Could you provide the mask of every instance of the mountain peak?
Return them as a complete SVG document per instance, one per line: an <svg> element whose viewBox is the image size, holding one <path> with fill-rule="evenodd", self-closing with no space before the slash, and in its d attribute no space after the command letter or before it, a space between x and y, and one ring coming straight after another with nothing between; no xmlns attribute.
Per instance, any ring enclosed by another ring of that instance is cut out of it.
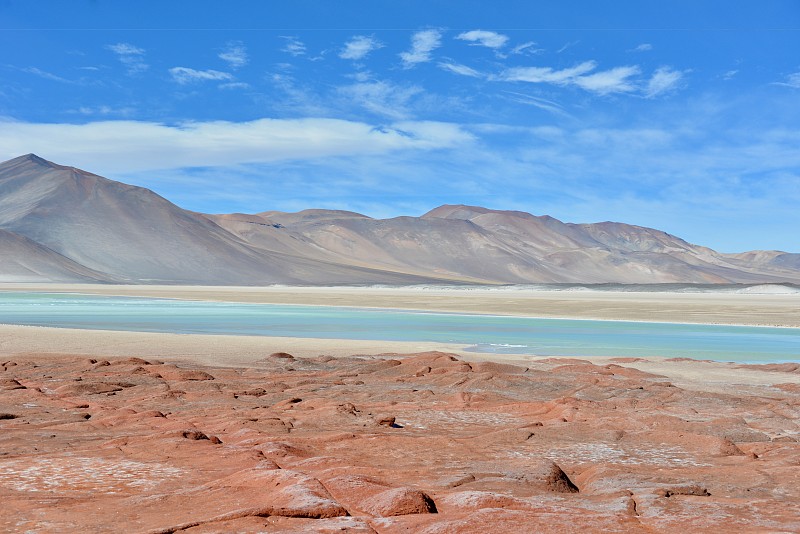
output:
<svg viewBox="0 0 800 534"><path fill-rule="evenodd" d="M438 218L454 219L471 220L479 216L487 214L496 214L517 217L521 217L530 219L536 217L529 213L520 211L490 209L485 207L460 204L454 205L445 204L434 209L421 216L423 219Z"/></svg>
<svg viewBox="0 0 800 534"><path fill-rule="evenodd" d="M438 218L461 219L468 220L476 216L493 211L489 209L477 206L472 206L460 204L455 205L445 204L431 210L423 215L421 217L425 219L434 218Z"/></svg>
<svg viewBox="0 0 800 534"><path fill-rule="evenodd" d="M4 162L0 163L0 168L5 168L25 166L37 166L51 168L61 168L61 166L47 160L33 153L29 153L9 160Z"/></svg>
<svg viewBox="0 0 800 534"><path fill-rule="evenodd" d="M36 164L48 166L53 167L57 167L58 165L37 155L33 153L30 153L19 157L15 159L19 159L23 161L29 161Z"/></svg>
<svg viewBox="0 0 800 534"><path fill-rule="evenodd" d="M26 159L37 163L45 163L52 164L52 163L37 155L33 153L29 153L27 154L19 157L22 159Z"/></svg>

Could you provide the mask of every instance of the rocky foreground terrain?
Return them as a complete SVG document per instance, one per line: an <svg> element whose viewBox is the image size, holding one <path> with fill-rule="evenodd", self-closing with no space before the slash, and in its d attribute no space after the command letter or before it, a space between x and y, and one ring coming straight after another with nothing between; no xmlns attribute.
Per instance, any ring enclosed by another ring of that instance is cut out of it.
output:
<svg viewBox="0 0 800 534"><path fill-rule="evenodd" d="M496 363L469 363L445 353L302 359L278 352L245 368L222 368L131 359L100 359L74 355L26 354L1 363L0 372L0 530L6 532L417 532L421 533L500 532L800 532L800 446L799 442L800 387L785 380L797 365L759 368L775 371L775 385L732 388L727 394L681 389L664 378L625 366L627 359L600 366L582 360L544 360L522 367Z"/></svg>

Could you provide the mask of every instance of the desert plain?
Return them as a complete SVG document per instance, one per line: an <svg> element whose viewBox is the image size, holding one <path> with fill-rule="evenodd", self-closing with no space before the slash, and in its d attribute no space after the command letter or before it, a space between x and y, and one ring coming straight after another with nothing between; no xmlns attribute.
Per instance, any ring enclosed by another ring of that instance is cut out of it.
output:
<svg viewBox="0 0 800 534"><path fill-rule="evenodd" d="M463 347L426 343L109 332L2 325L0 337L0 530L12 532L478 532L671 532L688 529L700 532L795 532L800 530L800 366L796 363L753 365L665 358L548 358L463 352ZM236 288L169 286L34 285L7 284L3 290L35 290L249 302L342 305L554 317L784 326L800 327L799 293L655 293L514 291L501 289L319 288Z"/></svg>

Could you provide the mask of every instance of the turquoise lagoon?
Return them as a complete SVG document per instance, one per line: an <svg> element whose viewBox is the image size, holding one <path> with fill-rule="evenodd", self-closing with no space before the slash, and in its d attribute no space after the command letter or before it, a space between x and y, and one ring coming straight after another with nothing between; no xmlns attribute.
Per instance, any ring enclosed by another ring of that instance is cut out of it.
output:
<svg viewBox="0 0 800 534"><path fill-rule="evenodd" d="M342 307L250 304L144 298L90 296L71 294L0 292L0 323L65 328L197 334L218 334L366 340L441 342L466 346L470 351L555 356L660 356L742 362L800 362L800 329L617 321L570 320Z"/></svg>

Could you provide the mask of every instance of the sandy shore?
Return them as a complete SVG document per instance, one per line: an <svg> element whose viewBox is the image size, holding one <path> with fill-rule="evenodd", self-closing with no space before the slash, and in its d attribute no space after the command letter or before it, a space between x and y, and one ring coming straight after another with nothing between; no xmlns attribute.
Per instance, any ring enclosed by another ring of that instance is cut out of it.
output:
<svg viewBox="0 0 800 534"><path fill-rule="evenodd" d="M575 292L465 288L457 289L306 287L121 286L62 284L3 284L1 290L68 292L103 295L138 296L236 302L398 308L438 311L613 320L630 320L800 327L800 294L637 293L594 291ZM525 355L464 352L465 345L424 342L399 342L252 336L192 335L80 330L0 325L0 356L29 353L66 354L113 357L141 357L219 366L243 367L273 352L289 352L299 357L367 355L391 353L408 354L434 350L456 353L468 361L492 361L524 364L541 358ZM624 364L648 372L664 375L690 389L723 390L733 384L767 385L775 382L775 373L754 371L744 374L733 364L692 361L673 361L651 357ZM783 382L800 382L800 375L781 376ZM614 359L594 357L590 361L600 364Z"/></svg>
<svg viewBox="0 0 800 534"><path fill-rule="evenodd" d="M627 292L589 291L548 291L493 288L455 288L449 289L321 287L243 287L59 284L1 284L0 290L71 292L101 295L138 296L236 302L369 307L528 316L532 317L726 324L765 326L800 327L800 294Z"/></svg>
<svg viewBox="0 0 800 534"><path fill-rule="evenodd" d="M545 361L551 358L526 355L464 352L465 345L424 342L373 341L279 337L174 334L67 329L24 326L0 325L0 358L10 358L20 355L81 355L91 357L136 357L223 367L248 367L274 352L287 352L302 358L313 358L319 356L347 357L353 355L410 354L428 351L439 351L457 354L465 361L489 361L522 365L528 363ZM751 369L744 374L739 364L681 359L592 357L582 360L600 365L616 363L666 377L685 389L725 392L731 387L768 386L778 383L800 383L800 374L767 372Z"/></svg>

